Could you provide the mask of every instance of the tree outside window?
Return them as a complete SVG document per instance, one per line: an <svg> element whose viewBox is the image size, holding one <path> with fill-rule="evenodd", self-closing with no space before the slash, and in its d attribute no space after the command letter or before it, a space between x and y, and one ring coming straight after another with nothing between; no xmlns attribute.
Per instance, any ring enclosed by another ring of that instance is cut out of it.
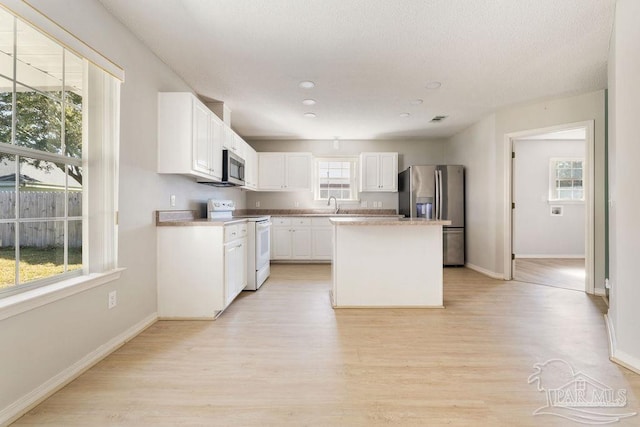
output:
<svg viewBox="0 0 640 427"><path fill-rule="evenodd" d="M2 30L0 40L0 291L82 269L82 204L83 182L82 170L83 140L83 90L85 83L85 61L34 28L0 8L0 26Z"/></svg>

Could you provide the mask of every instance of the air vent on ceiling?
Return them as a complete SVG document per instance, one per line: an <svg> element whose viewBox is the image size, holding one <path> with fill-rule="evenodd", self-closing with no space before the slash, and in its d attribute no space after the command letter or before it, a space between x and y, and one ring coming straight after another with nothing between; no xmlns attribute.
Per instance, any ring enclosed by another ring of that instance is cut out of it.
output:
<svg viewBox="0 0 640 427"><path fill-rule="evenodd" d="M447 118L447 116L439 115L435 116L429 121L432 122L440 122Z"/></svg>

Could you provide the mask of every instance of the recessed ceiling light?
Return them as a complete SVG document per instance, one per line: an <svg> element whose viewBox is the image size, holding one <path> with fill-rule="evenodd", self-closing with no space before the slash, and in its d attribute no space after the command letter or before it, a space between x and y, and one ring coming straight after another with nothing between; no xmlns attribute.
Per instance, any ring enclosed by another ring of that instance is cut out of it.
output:
<svg viewBox="0 0 640 427"><path fill-rule="evenodd" d="M303 105L307 105L308 106L317 104L315 103L317 102L313 99L304 99L302 102Z"/></svg>
<svg viewBox="0 0 640 427"><path fill-rule="evenodd" d="M311 81L302 81L299 83L299 87L302 88L306 89L310 89L315 87L315 83Z"/></svg>
<svg viewBox="0 0 640 427"><path fill-rule="evenodd" d="M421 99L415 99L410 102L410 104L415 105L419 105L423 103L423 100Z"/></svg>
<svg viewBox="0 0 640 427"><path fill-rule="evenodd" d="M305 116L303 117L311 118L315 118L316 116L316 114L311 112L307 112L303 114Z"/></svg>
<svg viewBox="0 0 640 427"><path fill-rule="evenodd" d="M406 113L401 113L399 116L403 118L407 118L410 117L410 113L408 113L404 112Z"/></svg>
<svg viewBox="0 0 640 427"><path fill-rule="evenodd" d="M442 83L437 81L432 81L428 83L427 82L426 88L429 89L437 89L441 87Z"/></svg>

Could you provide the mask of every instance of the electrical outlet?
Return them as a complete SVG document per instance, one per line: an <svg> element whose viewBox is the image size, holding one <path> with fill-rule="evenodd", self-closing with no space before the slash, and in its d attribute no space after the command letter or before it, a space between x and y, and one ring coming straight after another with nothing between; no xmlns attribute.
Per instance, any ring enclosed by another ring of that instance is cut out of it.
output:
<svg viewBox="0 0 640 427"><path fill-rule="evenodd" d="M255 203L255 207L258 208L259 208L261 204L260 201L256 201Z"/></svg>
<svg viewBox="0 0 640 427"><path fill-rule="evenodd" d="M114 291L109 292L108 297L108 309L112 309L117 306L117 291L113 290Z"/></svg>
<svg viewBox="0 0 640 427"><path fill-rule="evenodd" d="M367 201L361 201L361 208L367 208Z"/></svg>
<svg viewBox="0 0 640 427"><path fill-rule="evenodd" d="M297 207L295 208L299 207L299 202L297 201L294 202L294 207Z"/></svg>
<svg viewBox="0 0 640 427"><path fill-rule="evenodd" d="M175 207L176 205L176 195L171 195L170 198L170 205L171 207Z"/></svg>
<svg viewBox="0 0 640 427"><path fill-rule="evenodd" d="M383 207L383 202L381 201L378 202L378 207L381 208Z"/></svg>

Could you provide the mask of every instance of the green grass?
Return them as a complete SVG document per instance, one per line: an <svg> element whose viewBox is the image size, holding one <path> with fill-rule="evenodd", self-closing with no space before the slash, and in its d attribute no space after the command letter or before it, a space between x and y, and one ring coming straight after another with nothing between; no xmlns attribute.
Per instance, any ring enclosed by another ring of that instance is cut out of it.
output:
<svg viewBox="0 0 640 427"><path fill-rule="evenodd" d="M20 249L20 268L21 284L38 279L53 276L64 272L64 263L63 252L61 248L50 247L46 248L25 247ZM0 248L0 289L15 285L15 249L11 247ZM69 248L69 260L68 271L75 270L82 268L82 253L80 248Z"/></svg>

